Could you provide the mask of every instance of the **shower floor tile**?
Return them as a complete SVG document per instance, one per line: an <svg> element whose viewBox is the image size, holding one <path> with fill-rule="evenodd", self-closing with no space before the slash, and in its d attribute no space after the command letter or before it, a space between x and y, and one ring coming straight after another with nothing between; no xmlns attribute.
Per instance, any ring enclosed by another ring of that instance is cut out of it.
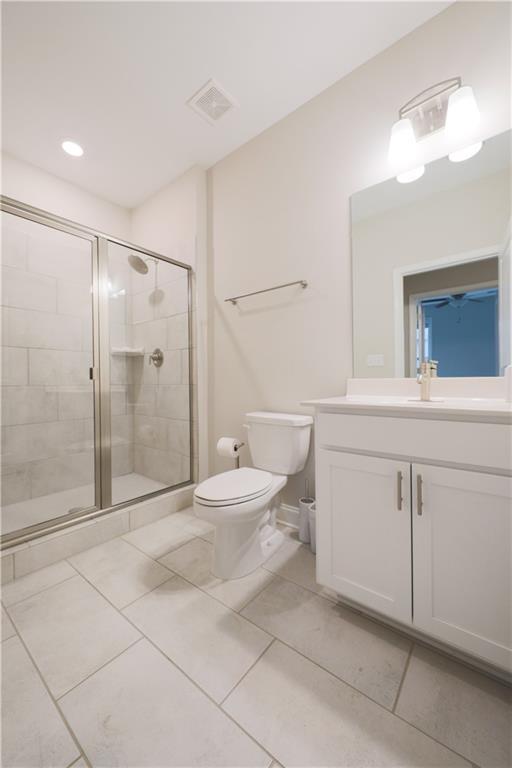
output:
<svg viewBox="0 0 512 768"><path fill-rule="evenodd" d="M2 507L2 516L1 520L2 534L6 534L25 527L38 524L66 514L72 509L79 507L89 507L94 505L94 484L87 485L26 500ZM112 503L115 504L166 488L166 485L136 473L132 473L113 478L112 485Z"/></svg>

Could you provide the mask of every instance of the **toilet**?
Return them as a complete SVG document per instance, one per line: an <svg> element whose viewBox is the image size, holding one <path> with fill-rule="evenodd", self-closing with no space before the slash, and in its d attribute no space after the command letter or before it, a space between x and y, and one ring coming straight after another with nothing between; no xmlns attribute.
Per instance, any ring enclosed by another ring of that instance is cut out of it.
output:
<svg viewBox="0 0 512 768"><path fill-rule="evenodd" d="M303 415L259 411L246 414L245 419L249 446L254 468L244 467L216 475L200 483L194 492L194 512L197 517L212 524L215 528L212 569L214 576L223 579L239 578L252 572L270 557L279 547L284 536L276 527L276 514L279 503L279 494L286 484L288 476L298 473L303 469L308 455L313 418Z"/></svg>

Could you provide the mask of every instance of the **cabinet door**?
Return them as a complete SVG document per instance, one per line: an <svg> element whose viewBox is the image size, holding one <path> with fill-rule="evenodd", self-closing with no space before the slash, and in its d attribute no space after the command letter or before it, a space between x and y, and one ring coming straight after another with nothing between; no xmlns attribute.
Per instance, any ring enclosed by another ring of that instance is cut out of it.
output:
<svg viewBox="0 0 512 768"><path fill-rule="evenodd" d="M512 595L511 546L512 518L511 479L487 474L414 464L413 469L413 497L414 624L426 632L506 669L510 669L512 660Z"/></svg>
<svg viewBox="0 0 512 768"><path fill-rule="evenodd" d="M323 449L317 451L317 577L320 582L346 597L383 614L405 622L411 622L411 552L410 467L408 463Z"/></svg>

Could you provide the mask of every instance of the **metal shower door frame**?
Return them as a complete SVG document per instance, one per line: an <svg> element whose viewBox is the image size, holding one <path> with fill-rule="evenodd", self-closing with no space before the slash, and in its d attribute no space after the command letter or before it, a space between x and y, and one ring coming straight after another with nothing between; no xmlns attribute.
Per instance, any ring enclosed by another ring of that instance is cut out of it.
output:
<svg viewBox="0 0 512 768"><path fill-rule="evenodd" d="M186 264L131 243L4 196L0 196L0 210L5 212L84 239L91 242L93 336L92 365L90 376L93 385L94 419L94 467L95 505L82 510L70 513L3 535L0 542L1 550L71 526L76 524L161 495L174 489L187 486L193 482L193 461L192 438L193 402L192 293L192 267ZM189 424L190 448L190 477L187 481L116 504L112 506L112 473L111 399L110 362L110 330L108 322L109 307L108 284L108 246L109 242L128 248L147 257L151 257L185 269L187 273L188 298Z"/></svg>

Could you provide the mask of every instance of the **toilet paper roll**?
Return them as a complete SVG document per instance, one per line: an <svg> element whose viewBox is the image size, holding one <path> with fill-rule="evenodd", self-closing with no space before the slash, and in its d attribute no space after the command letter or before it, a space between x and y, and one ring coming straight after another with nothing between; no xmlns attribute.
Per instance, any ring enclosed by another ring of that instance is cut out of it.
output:
<svg viewBox="0 0 512 768"><path fill-rule="evenodd" d="M221 456L227 457L234 458L238 457L240 448L242 443L239 439L230 437L222 437L218 440L217 447L217 453Z"/></svg>

